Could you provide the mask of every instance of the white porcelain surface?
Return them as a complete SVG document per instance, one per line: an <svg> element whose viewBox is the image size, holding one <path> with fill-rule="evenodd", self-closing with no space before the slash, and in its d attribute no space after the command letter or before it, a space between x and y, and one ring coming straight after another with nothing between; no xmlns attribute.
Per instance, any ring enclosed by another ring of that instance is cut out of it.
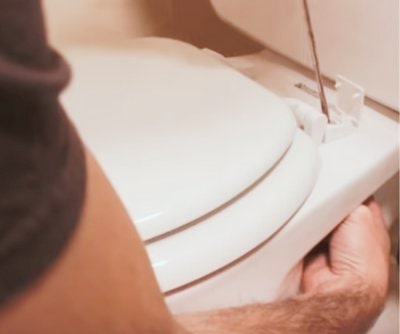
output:
<svg viewBox="0 0 400 334"><path fill-rule="evenodd" d="M318 175L318 158L316 146L307 135L298 130L291 147L279 163L258 185L225 208L188 229L164 239L150 244L146 247L159 283L163 293L182 286L222 268L252 250L273 235L294 213L301 205L312 190Z"/></svg>
<svg viewBox="0 0 400 334"><path fill-rule="evenodd" d="M398 123L365 106L359 127L352 135L333 142L321 144L318 148L320 159L320 170L316 184L308 198L287 224L271 237L263 247L242 261L181 291L167 297L167 303L174 312L189 312L224 307L232 307L250 303L269 302L288 294L288 290L282 291L282 285L289 271L300 262L307 252L332 231L342 219L364 200L379 188L399 170L399 130ZM247 66L250 75L267 88L285 96L296 97L313 104L312 98L298 90L294 85L301 82L312 88L315 82L302 74L302 67L282 66L278 56L264 53L249 56L241 59ZM387 212L398 212L398 202L393 204L391 200L382 203ZM326 88L328 99L333 93L330 89ZM295 288L300 281L294 281ZM394 209L388 208L394 204ZM378 199L385 199L378 195Z"/></svg>
<svg viewBox="0 0 400 334"><path fill-rule="evenodd" d="M292 114L281 100L252 81L201 51L184 43L162 39L139 40L120 50L64 50L73 67L74 79L62 100L85 141L98 159L134 220L143 239L147 240L186 224L217 208L247 188L269 170L284 153L292 142L296 126Z"/></svg>

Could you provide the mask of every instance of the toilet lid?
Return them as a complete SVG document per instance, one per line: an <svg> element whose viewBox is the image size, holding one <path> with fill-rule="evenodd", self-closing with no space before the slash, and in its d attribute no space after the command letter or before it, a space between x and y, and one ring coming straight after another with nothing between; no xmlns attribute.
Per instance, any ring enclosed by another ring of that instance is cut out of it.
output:
<svg viewBox="0 0 400 334"><path fill-rule="evenodd" d="M71 62L75 78L62 100L86 143L96 156L121 198L144 240L149 240L193 222L225 204L254 183L277 163L291 145L296 129L296 123L291 113L283 102L272 93L200 50L185 43L169 40L152 38L134 41L129 47L118 50L71 50L66 52L67 59Z"/></svg>

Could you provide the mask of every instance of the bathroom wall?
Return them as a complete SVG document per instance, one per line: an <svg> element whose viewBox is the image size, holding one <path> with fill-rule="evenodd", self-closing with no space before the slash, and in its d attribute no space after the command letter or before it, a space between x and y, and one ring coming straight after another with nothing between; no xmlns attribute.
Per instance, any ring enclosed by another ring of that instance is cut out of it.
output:
<svg viewBox="0 0 400 334"><path fill-rule="evenodd" d="M52 42L59 45L82 44L108 44L122 39L126 39L157 34L161 31L167 31L167 24L170 20L169 13L169 0L82 0L76 1L54 0L42 0L45 9L48 29L50 38Z"/></svg>
<svg viewBox="0 0 400 334"><path fill-rule="evenodd" d="M146 36L163 36L183 40L200 47L206 47L230 56L253 52L261 50L261 46L223 22L217 16L208 0L195 1L179 0L84 0L76 1L54 0L42 0L46 14L47 25L51 42L57 46L80 45L111 45L119 41Z"/></svg>
<svg viewBox="0 0 400 334"><path fill-rule="evenodd" d="M399 0L337 0L333 1L311 0L309 2L322 73L327 77L334 80L338 73L348 78L364 87L368 96L379 102L399 111L399 21ZM271 48L301 64L311 68L312 64L307 39L307 30L302 1L284 0L254 0L248 1L212 0L217 11L225 18L267 45Z"/></svg>

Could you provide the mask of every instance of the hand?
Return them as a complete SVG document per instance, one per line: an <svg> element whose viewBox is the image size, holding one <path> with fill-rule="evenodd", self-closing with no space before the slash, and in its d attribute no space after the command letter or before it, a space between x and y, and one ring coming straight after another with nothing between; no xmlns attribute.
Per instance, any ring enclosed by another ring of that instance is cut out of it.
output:
<svg viewBox="0 0 400 334"><path fill-rule="evenodd" d="M306 259L302 279L302 288L304 293L291 299L269 304L257 304L227 309L214 310L179 316L179 321L191 333L294 333L329 333L352 334L366 333L378 315L384 303L388 285L389 259L390 242L379 207L375 202L369 201L364 205L359 207L337 227L330 237L328 242L319 247Z"/></svg>
<svg viewBox="0 0 400 334"><path fill-rule="evenodd" d="M350 292L355 289L365 288L366 293L374 293L376 301L379 305L378 310L384 303L388 287L389 273L390 239L378 204L372 200L368 200L365 204L360 206L343 221L334 231L330 237L326 248L327 252L320 252L316 254L312 254L306 259L302 281L302 290L307 294L346 291Z"/></svg>

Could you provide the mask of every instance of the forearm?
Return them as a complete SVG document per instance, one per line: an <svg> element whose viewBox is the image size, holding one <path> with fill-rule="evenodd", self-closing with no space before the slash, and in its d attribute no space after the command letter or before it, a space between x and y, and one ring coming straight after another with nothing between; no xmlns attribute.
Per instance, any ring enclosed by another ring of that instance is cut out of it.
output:
<svg viewBox="0 0 400 334"><path fill-rule="evenodd" d="M183 315L179 316L178 320L187 331L192 334L260 334L321 333L328 334L332 333L349 334L365 333L373 323L376 312L369 311L379 306L371 292L361 289L357 291L346 291L309 296L302 296L298 298L270 304L262 304Z"/></svg>

